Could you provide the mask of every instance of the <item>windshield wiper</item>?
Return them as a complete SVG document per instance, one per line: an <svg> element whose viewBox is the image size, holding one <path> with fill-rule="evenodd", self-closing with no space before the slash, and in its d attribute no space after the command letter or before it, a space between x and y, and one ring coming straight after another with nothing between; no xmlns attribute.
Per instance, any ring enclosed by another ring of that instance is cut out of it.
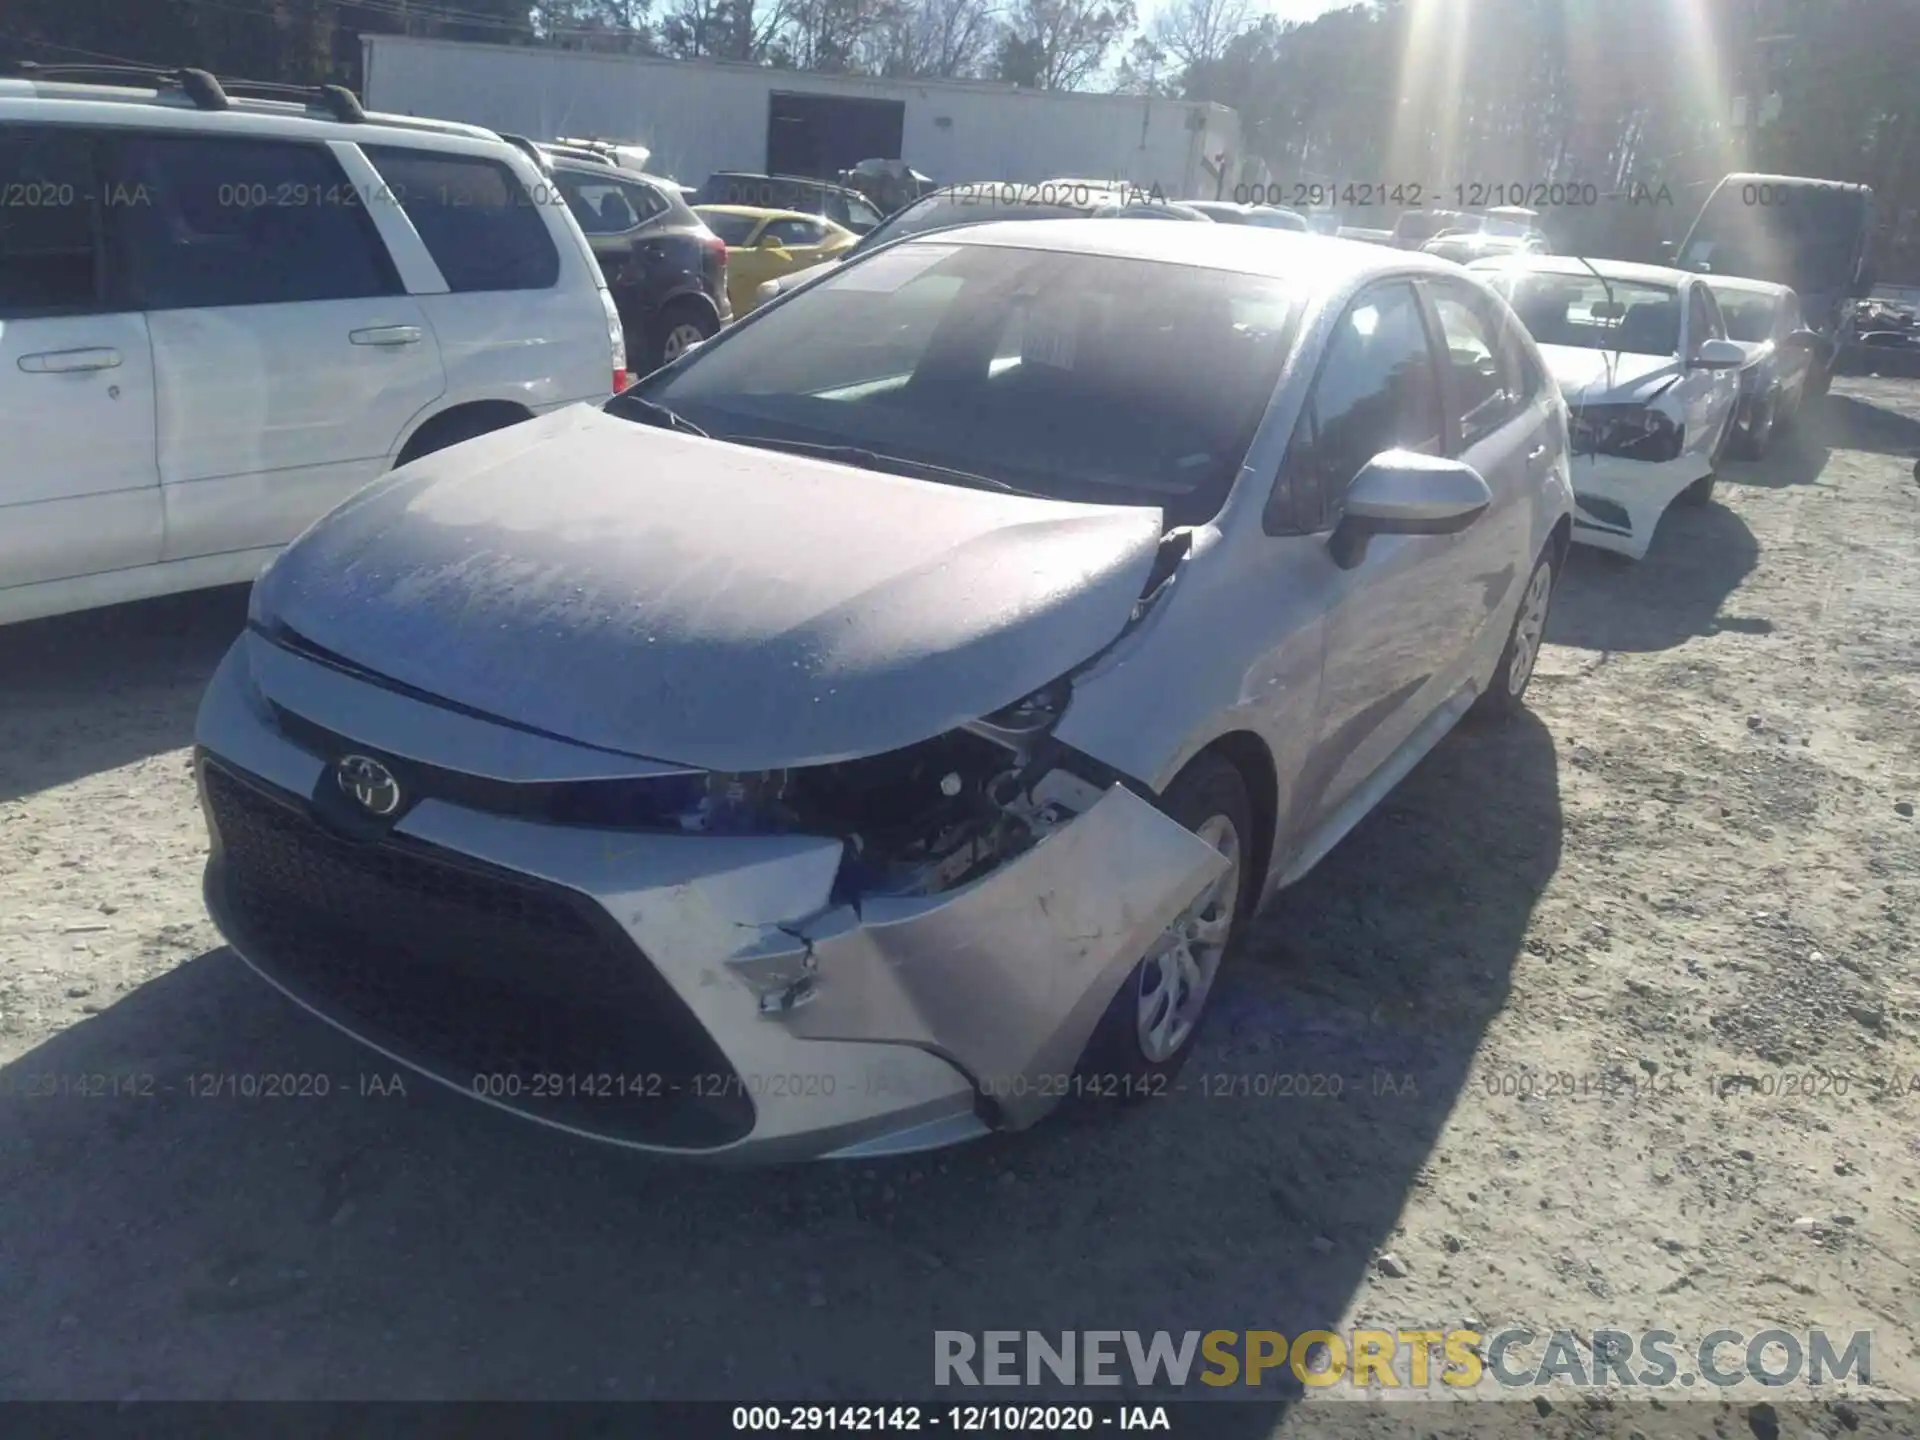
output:
<svg viewBox="0 0 1920 1440"><path fill-rule="evenodd" d="M603 408L608 412L662 428L667 428L703 438L712 438L708 433L666 406L644 398L630 391L625 391L613 397Z"/></svg>
<svg viewBox="0 0 1920 1440"><path fill-rule="evenodd" d="M806 455L871 470L940 481L968 487L1033 498L1048 498L990 476L882 453L867 448L841 444L792 440L776 437L731 434L722 438L732 443Z"/></svg>

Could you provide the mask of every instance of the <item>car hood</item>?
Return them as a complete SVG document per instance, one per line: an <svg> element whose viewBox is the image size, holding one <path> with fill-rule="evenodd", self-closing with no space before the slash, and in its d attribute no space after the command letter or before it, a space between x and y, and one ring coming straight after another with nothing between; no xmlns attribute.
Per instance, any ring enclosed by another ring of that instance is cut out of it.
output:
<svg viewBox="0 0 1920 1440"><path fill-rule="evenodd" d="M1673 385L1683 373L1678 357L1644 355L1544 344L1538 349L1568 404L1647 403Z"/></svg>
<svg viewBox="0 0 1920 1440"><path fill-rule="evenodd" d="M295 541L255 587L255 623L439 701L590 746L706 769L744 771L822 763L904 747L1015 702L1091 656L1125 628L1158 551L1162 518L1156 508L1081 505L977 491L678 434L575 406L434 454L361 491Z"/></svg>

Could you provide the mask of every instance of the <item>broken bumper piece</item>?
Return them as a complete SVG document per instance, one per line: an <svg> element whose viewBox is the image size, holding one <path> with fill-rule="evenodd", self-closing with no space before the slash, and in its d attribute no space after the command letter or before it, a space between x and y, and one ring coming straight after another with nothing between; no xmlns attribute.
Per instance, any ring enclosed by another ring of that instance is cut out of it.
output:
<svg viewBox="0 0 1920 1440"><path fill-rule="evenodd" d="M209 911L242 960L299 1004L378 1051L474 1099L577 1134L646 1151L757 1161L881 1155L942 1145L1039 1119L1060 1091L1045 1078L1071 1071L1103 1008L1160 932L1225 865L1220 855L1142 798L1119 786L1000 867L943 894L833 902L844 845L834 838L620 832L563 826L421 798L380 834L341 834L314 799L334 782L333 759L303 730L300 744L249 679L241 642L216 674L199 714L197 772L213 845L204 884ZM405 754L405 699L383 697L383 735L352 737L375 754ZM319 677L320 687L354 684L348 677Z"/></svg>

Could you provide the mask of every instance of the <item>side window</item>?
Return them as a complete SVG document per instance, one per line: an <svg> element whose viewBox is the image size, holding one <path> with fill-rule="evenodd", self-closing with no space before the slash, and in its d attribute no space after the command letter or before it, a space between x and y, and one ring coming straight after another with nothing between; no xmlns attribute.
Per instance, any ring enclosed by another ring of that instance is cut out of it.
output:
<svg viewBox="0 0 1920 1440"><path fill-rule="evenodd" d="M1459 423L1461 448L1470 448L1490 436L1521 412L1525 404L1517 361L1511 348L1503 343L1490 306L1482 305L1479 298L1451 285L1434 284L1431 294L1446 356L1449 391Z"/></svg>
<svg viewBox="0 0 1920 1440"><path fill-rule="evenodd" d="M821 213L838 224L847 225L850 215L847 199L843 194L829 192L824 199L824 203L819 208Z"/></svg>
<svg viewBox="0 0 1920 1440"><path fill-rule="evenodd" d="M1439 454L1443 429L1437 369L1420 305L1409 283L1386 284L1359 297L1336 324L1282 466L1282 485L1295 528L1315 531L1332 522L1347 485L1375 455L1397 447Z"/></svg>
<svg viewBox="0 0 1920 1440"><path fill-rule="evenodd" d="M319 146L291 142L181 135L130 135L117 141L106 214L115 237L130 306L158 310L340 300L398 293L401 286L376 230L329 153Z"/></svg>
<svg viewBox="0 0 1920 1440"><path fill-rule="evenodd" d="M825 236L825 228L817 222L797 219L784 219L769 222L762 235L771 238L786 246L808 246L820 244Z"/></svg>
<svg viewBox="0 0 1920 1440"><path fill-rule="evenodd" d="M880 213L875 207L859 199L850 197L847 201L848 217L840 222L851 228L863 232L878 225L884 217Z"/></svg>
<svg viewBox="0 0 1920 1440"><path fill-rule="evenodd" d="M665 209L665 202L647 186L638 183L586 177L570 172L561 172L556 177L556 183L583 231L591 236L621 234L636 228Z"/></svg>
<svg viewBox="0 0 1920 1440"><path fill-rule="evenodd" d="M85 312L97 309L101 300L96 149L90 133L66 127L28 127L0 125L0 319L33 315Z"/></svg>
<svg viewBox="0 0 1920 1440"><path fill-rule="evenodd" d="M1791 293L1782 298L1776 333L1778 338L1783 339L1800 329L1802 325L1800 306L1797 295Z"/></svg>
<svg viewBox="0 0 1920 1440"><path fill-rule="evenodd" d="M540 209L507 165L495 160L369 145L364 151L406 212L453 293L551 288L559 281L560 259Z"/></svg>

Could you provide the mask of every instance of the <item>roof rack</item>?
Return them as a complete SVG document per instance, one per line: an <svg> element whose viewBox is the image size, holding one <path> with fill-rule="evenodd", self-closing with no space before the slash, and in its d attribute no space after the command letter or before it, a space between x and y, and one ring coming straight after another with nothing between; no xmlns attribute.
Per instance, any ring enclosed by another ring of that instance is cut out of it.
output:
<svg viewBox="0 0 1920 1440"><path fill-rule="evenodd" d="M224 80L205 70L189 67L172 69L131 65L77 64L44 64L23 60L15 66L22 77L31 80L113 83L131 81L152 86L158 91L178 89L201 111L224 111L232 108L232 97L296 100L321 107L340 123L363 123L368 117L357 96L349 88L335 84L304 86L230 78Z"/></svg>
<svg viewBox="0 0 1920 1440"><path fill-rule="evenodd" d="M550 175L552 171L552 157L534 141L522 135L500 132L500 138L529 157L544 175Z"/></svg>

